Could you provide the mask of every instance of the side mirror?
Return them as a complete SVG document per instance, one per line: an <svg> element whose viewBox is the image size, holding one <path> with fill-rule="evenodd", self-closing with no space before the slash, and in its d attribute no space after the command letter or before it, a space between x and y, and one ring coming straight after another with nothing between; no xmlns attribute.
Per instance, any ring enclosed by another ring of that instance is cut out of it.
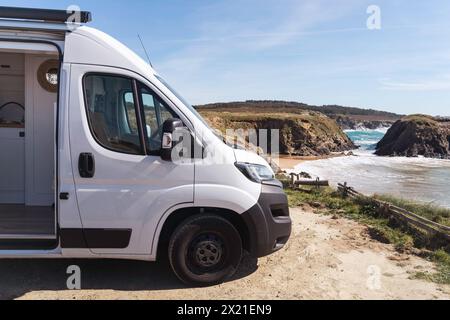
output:
<svg viewBox="0 0 450 320"><path fill-rule="evenodd" d="M163 127L162 135L161 150L161 156L162 160L167 161L172 161L172 153L173 149L179 141L174 141L173 135L176 129L185 127L182 121L178 119L169 119L164 122Z"/></svg>

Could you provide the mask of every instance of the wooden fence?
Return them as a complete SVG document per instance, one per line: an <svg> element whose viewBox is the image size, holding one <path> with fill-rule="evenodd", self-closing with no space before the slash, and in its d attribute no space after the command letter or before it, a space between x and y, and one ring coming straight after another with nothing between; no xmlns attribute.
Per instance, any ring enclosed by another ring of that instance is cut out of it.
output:
<svg viewBox="0 0 450 320"><path fill-rule="evenodd" d="M425 231L430 234L444 238L450 242L450 227L439 224L409 211L391 204L371 197L368 197L358 192L354 189L350 187L346 184L338 184L338 189L342 196L346 197L364 199L373 203L379 208L382 214L406 225L415 227Z"/></svg>
<svg viewBox="0 0 450 320"><path fill-rule="evenodd" d="M292 173L290 174L291 180L291 186L294 187L306 186L310 186L318 188L323 187L328 187L329 185L329 181L322 181L318 178L315 180L307 179L303 179L303 177L299 174Z"/></svg>

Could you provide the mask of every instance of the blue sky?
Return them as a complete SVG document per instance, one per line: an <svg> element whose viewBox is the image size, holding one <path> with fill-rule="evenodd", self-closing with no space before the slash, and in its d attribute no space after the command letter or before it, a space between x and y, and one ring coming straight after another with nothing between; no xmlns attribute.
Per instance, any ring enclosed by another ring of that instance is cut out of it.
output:
<svg viewBox="0 0 450 320"><path fill-rule="evenodd" d="M413 1L409 0L276 0L271 1L253 0L147 0L73 1L32 0L26 1L0 1L0 5L54 8L64 8L71 4L77 4L84 10L92 11L94 20L90 25L111 34L143 56L137 33L141 34L156 69L193 104L254 99L271 99L297 101L318 105L336 104L384 110L407 114L414 113L426 113L436 115L450 115L450 0ZM379 5L381 12L381 30L368 30L366 26L368 5Z"/></svg>

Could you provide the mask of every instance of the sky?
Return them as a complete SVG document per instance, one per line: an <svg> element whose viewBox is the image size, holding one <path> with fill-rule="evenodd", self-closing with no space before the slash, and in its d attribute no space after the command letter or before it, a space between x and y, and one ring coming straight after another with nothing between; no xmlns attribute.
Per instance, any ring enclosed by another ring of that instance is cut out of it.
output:
<svg viewBox="0 0 450 320"><path fill-rule="evenodd" d="M296 101L316 105L336 104L389 111L404 114L421 113L450 116L450 0L272 0L108 0L87 1L83 0L28 0L22 1L0 1L0 5L63 9L73 4L93 13L93 21L89 25L110 34L144 57L146 57L138 38L139 33L149 53L152 64L158 72L193 104L250 100L281 100ZM379 8L379 16L367 11L372 4ZM367 27L368 20L380 29Z"/></svg>

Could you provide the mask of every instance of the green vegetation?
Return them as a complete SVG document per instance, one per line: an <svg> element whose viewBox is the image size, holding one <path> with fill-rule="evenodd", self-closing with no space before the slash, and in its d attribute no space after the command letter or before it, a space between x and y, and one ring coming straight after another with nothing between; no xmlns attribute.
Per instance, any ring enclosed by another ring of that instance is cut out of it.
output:
<svg viewBox="0 0 450 320"><path fill-rule="evenodd" d="M312 189L308 192L301 192L290 189L286 191L289 198L290 206L299 206L306 203L313 207L321 207L325 209L324 214L339 215L362 223L368 226L371 236L384 243L390 243L394 245L398 251L406 251L414 247L414 241L411 235L409 235L401 230L392 228L389 220L380 216L375 205L362 199L357 201L349 198L345 199L336 191L330 188L317 190Z"/></svg>
<svg viewBox="0 0 450 320"><path fill-rule="evenodd" d="M280 123L292 125L301 125L308 129L320 130L321 132L326 133L330 131L336 132L340 131L340 129L336 122L322 114L313 112L293 113L263 113L241 112L237 113L231 112L201 111L202 115L215 126L216 129L223 131L226 129L245 129L258 127L265 123L273 122L274 126L273 129L281 129L278 127L274 127Z"/></svg>
<svg viewBox="0 0 450 320"><path fill-rule="evenodd" d="M291 207L297 207L307 204L324 214L337 215L345 217L359 222L365 225L369 228L369 234L375 239L384 243L393 244L397 251L402 252L412 251L414 249L424 249L426 244L431 243L423 240L424 235L415 230L403 227L381 215L376 205L369 199L356 199L344 198L336 191L330 188L318 190L313 188L302 192L288 188L286 192L288 196ZM448 253L450 246L437 250L424 250L424 257L437 264L437 273L418 273L415 277L429 280L437 283L450 284L450 254ZM397 199L391 197L382 199L387 200L397 205L408 204L406 201ZM404 207L409 210L415 209L427 211L418 205L409 203L410 207Z"/></svg>
<svg viewBox="0 0 450 320"><path fill-rule="evenodd" d="M427 259L435 263L437 267L437 273L430 273L420 272L415 275L415 278L427 280L433 282L440 284L450 284L450 254L444 250L437 250L439 251L432 252L426 256Z"/></svg>
<svg viewBox="0 0 450 320"><path fill-rule="evenodd" d="M417 203L412 201L394 197L386 195L376 195L377 199L388 202L394 205L407 210L415 213L437 223L448 226L450 227L450 209L444 208L430 204Z"/></svg>
<svg viewBox="0 0 450 320"><path fill-rule="evenodd" d="M217 111L229 111L235 109L241 109L239 110L247 109L254 113L263 112L277 112L300 113L307 111L320 112L329 116L340 115L352 116L353 115L361 115L377 117L388 120L398 120L401 116L397 114L369 109L365 109L332 105L317 106L309 105L303 103L282 101L255 101L251 100L249 101L211 104L195 107L200 111L212 110Z"/></svg>
<svg viewBox="0 0 450 320"><path fill-rule="evenodd" d="M434 117L427 115L417 114L413 114L415 115L410 115L402 119L405 121L415 122L417 125L428 126L438 126L438 122Z"/></svg>

